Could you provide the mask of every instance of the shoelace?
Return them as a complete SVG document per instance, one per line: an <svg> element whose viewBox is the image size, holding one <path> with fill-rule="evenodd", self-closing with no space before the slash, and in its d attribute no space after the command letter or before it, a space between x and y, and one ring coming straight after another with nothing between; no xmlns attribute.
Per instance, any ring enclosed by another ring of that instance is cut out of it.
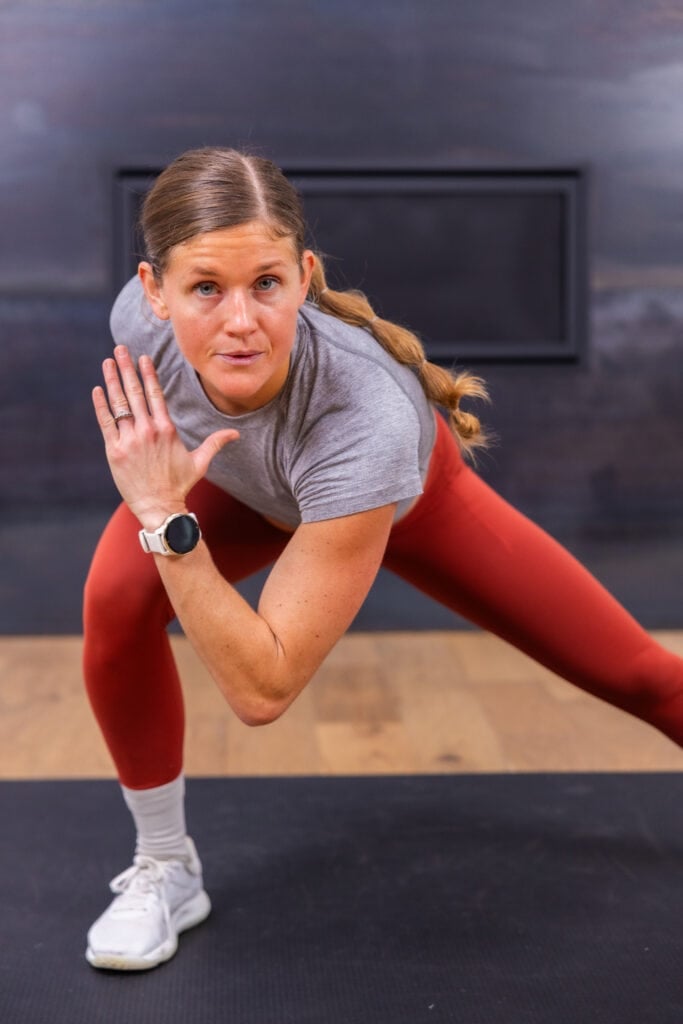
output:
<svg viewBox="0 0 683 1024"><path fill-rule="evenodd" d="M152 858L142 855L137 855L132 865L113 879L110 883L111 891L125 898L118 901L118 910L144 910L151 900L157 897L160 883L172 862L160 862Z"/></svg>

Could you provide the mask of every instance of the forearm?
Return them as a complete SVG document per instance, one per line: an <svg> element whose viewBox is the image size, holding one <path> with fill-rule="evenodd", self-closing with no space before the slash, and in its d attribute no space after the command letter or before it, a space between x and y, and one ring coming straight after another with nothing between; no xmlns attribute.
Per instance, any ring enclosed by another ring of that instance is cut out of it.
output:
<svg viewBox="0 0 683 1024"><path fill-rule="evenodd" d="M271 721L282 713L307 680L297 679L278 638L264 617L252 608L219 573L204 542L200 542L194 551L181 557L154 556L163 583L185 634L235 713L248 724L255 725Z"/></svg>
<svg viewBox="0 0 683 1024"><path fill-rule="evenodd" d="M239 718L253 725L276 719L296 697L349 626L365 598L379 569L393 520L395 505L387 505L352 515L299 525L273 566L261 594L256 612L219 573L203 540L186 554L173 555L152 554L169 598L190 641ZM125 347L115 349L115 360L104 360L106 390L95 388L92 395L112 475L124 500L147 534L155 532L171 515L187 513L186 496L205 474L214 455L240 435L232 428L214 432L191 452L184 446L168 414L161 388L150 359L140 357L140 381Z"/></svg>

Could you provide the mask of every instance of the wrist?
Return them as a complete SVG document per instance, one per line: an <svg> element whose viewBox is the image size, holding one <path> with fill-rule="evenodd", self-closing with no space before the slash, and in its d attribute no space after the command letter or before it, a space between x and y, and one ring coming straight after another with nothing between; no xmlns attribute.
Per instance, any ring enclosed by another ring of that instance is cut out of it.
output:
<svg viewBox="0 0 683 1024"><path fill-rule="evenodd" d="M144 553L168 556L180 556L188 554L195 549L202 535L196 515L188 512L179 512L169 515L160 526L153 530L143 529L139 531L139 539Z"/></svg>
<svg viewBox="0 0 683 1024"><path fill-rule="evenodd" d="M179 514L187 514L188 510L185 502L170 502L167 504L160 504L152 506L143 510L132 509L138 520L143 530L150 532L156 530L171 516Z"/></svg>

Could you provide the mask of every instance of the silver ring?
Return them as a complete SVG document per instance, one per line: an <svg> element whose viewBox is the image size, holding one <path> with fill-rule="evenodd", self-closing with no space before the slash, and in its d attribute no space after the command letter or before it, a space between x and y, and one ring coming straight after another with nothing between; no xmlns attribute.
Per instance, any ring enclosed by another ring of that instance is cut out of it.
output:
<svg viewBox="0 0 683 1024"><path fill-rule="evenodd" d="M128 418L134 418L134 414L129 410L125 410L115 414L113 418L115 422Z"/></svg>

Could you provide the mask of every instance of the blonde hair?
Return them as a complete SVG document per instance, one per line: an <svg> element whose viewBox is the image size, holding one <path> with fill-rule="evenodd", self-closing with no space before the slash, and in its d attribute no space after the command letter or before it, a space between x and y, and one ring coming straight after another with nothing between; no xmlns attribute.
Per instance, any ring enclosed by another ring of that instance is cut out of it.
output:
<svg viewBox="0 0 683 1024"><path fill-rule="evenodd" d="M306 247L306 228L300 195L281 170L271 161L227 148L209 147L186 151L160 174L145 200L141 218L147 258L158 278L164 274L172 248L202 233L257 220L267 224L276 237L292 237L297 260L301 261ZM351 325L363 328L398 362L414 369L427 398L447 412L450 427L466 453L487 444L487 438L476 415L462 410L460 404L463 398L488 399L484 380L467 372L452 373L428 360L419 338L407 328L377 316L365 295L357 290L336 291L327 286L322 257L317 253L307 298L323 311Z"/></svg>

